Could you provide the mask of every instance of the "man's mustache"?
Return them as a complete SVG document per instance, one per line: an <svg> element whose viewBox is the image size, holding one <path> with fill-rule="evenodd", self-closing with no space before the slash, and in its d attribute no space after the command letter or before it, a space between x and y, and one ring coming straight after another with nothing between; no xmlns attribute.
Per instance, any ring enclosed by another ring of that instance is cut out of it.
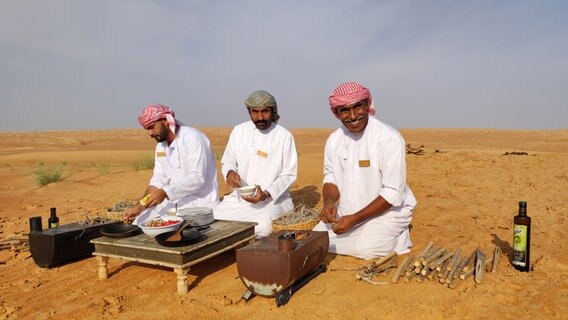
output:
<svg viewBox="0 0 568 320"><path fill-rule="evenodd" d="M363 115L359 115L358 117L352 120L353 119L348 119L344 120L344 122L349 123L356 122L364 119L364 116Z"/></svg>

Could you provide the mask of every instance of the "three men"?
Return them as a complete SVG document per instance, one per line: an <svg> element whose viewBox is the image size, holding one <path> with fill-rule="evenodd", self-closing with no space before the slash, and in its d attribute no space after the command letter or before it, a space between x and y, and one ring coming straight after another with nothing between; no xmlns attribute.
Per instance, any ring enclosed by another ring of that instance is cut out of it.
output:
<svg viewBox="0 0 568 320"><path fill-rule="evenodd" d="M356 82L347 82L338 86L329 98L329 103L332 112L344 125L332 133L326 142L324 154L324 165L322 221L313 229L317 231L328 231L330 238L329 252L369 259L385 255L394 250L400 254L409 252L409 248L412 244L409 234L409 226L416 201L406 182L405 145L402 137L397 130L374 118L375 111L371 95L368 89Z"/></svg>
<svg viewBox="0 0 568 320"><path fill-rule="evenodd" d="M142 224L146 221L166 214L167 208L201 207L214 207L218 204L219 192L216 164L209 140L203 133L195 129L184 125L174 118L175 114L171 108L160 104L151 104L144 108L138 119L140 124L157 143L155 151L155 164L152 178L144 194L145 204L140 203L126 210L122 215L125 220L134 220L133 224Z"/></svg>
<svg viewBox="0 0 568 320"><path fill-rule="evenodd" d="M291 133L277 123L279 118L276 100L271 94L263 90L252 92L245 102L251 120L236 126L232 131L221 161L223 176L229 186L235 189L244 186L256 186L256 193L251 196L240 196L237 190L224 197L223 201L214 209L214 215L216 219L245 221L256 222L255 232L258 238L271 234L272 221L284 213L293 210L294 206L289 191L297 176L297 156L294 139Z"/></svg>

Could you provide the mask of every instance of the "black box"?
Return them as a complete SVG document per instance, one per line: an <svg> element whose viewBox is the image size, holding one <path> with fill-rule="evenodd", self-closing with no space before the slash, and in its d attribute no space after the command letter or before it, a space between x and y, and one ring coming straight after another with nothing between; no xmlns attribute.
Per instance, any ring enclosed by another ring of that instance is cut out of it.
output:
<svg viewBox="0 0 568 320"><path fill-rule="evenodd" d="M32 256L35 262L39 267L48 268L83 259L91 256L94 251L94 245L90 243L90 240L101 236L100 229L105 226L123 222L113 220L92 224L85 224L78 222L64 225L51 229L46 229L42 231L31 231L29 234L29 245Z"/></svg>

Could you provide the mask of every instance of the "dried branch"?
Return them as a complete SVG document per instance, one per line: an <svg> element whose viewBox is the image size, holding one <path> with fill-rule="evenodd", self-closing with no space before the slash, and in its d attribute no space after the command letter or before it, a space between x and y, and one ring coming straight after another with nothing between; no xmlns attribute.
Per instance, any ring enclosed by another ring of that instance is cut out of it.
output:
<svg viewBox="0 0 568 320"><path fill-rule="evenodd" d="M406 153L411 154L419 155L423 155L424 153L424 149L423 151L424 145L420 145L419 147L415 148L411 147L410 143L407 143L405 149L406 149Z"/></svg>

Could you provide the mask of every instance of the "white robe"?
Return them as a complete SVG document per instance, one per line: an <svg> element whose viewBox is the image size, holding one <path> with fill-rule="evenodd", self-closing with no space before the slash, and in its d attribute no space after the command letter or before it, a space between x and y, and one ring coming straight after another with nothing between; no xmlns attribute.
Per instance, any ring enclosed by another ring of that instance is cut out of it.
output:
<svg viewBox="0 0 568 320"><path fill-rule="evenodd" d="M201 132L196 129L185 126L180 126L175 139L169 147L166 141L158 143L155 150L155 164L153 174L149 184L165 191L168 197L160 204L152 208L147 209L137 216L133 223L138 225L160 216L165 216L167 209L174 208L177 203L177 208L196 207L207 207L214 208L219 202L219 188L217 176L216 162L208 138Z"/></svg>
<svg viewBox="0 0 568 320"><path fill-rule="evenodd" d="M324 158L324 183L334 183L339 189L340 197L337 209L338 217L353 214L365 207L380 195L393 206L379 216L362 223L347 233L337 235L331 229L331 225L321 222L313 229L319 231L328 231L330 238L329 252L369 259L385 255L394 250L400 254L409 252L412 245L409 234L409 226L416 200L406 182L405 145L402 136L393 128L370 116L367 126L362 133L354 134L344 127L338 129L331 134L326 143Z"/></svg>
<svg viewBox="0 0 568 320"><path fill-rule="evenodd" d="M236 126L232 131L221 161L223 177L226 179L228 173L231 169L240 175L242 184L251 186L258 185L272 196L266 200L254 205L240 198L236 190L225 196L213 212L216 219L256 222L255 232L258 238L271 234L272 221L284 213L294 209L294 205L289 193L289 189L295 181L297 176L297 156L295 144L292 134L283 127L275 123L268 129L262 131L257 129L251 120Z"/></svg>

